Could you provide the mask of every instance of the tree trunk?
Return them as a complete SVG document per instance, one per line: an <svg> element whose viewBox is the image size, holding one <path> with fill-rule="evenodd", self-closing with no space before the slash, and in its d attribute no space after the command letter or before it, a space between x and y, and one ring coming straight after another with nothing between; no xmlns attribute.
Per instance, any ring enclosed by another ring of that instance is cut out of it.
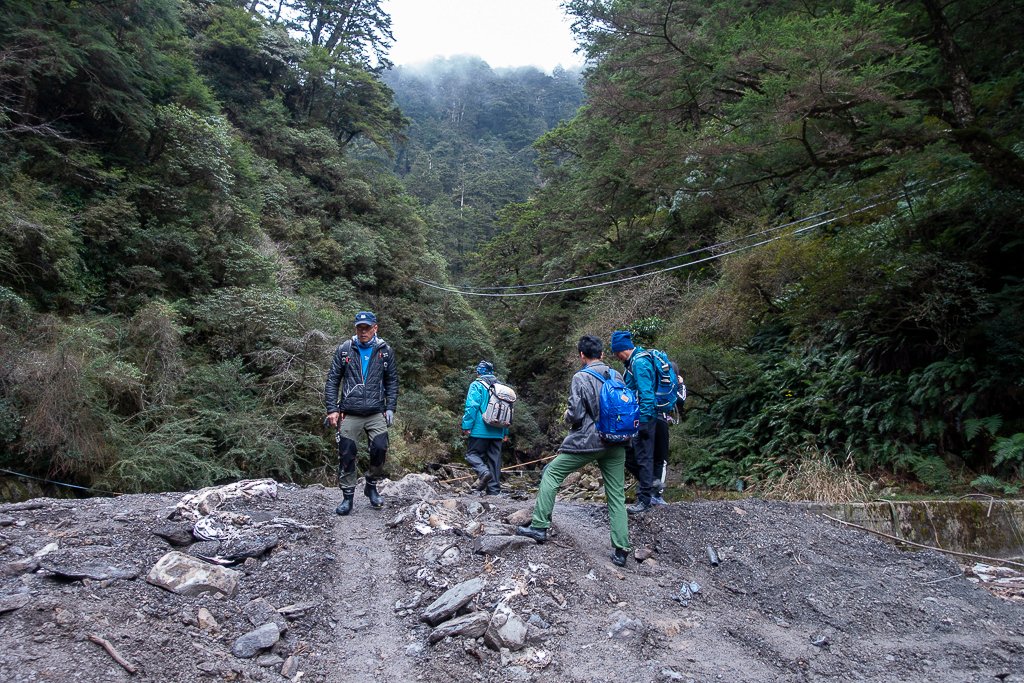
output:
<svg viewBox="0 0 1024 683"><path fill-rule="evenodd" d="M951 136L953 141L987 172L994 184L1024 191L1024 160L994 139L988 131L978 127L971 90L972 86L961 52L939 0L920 0L928 16L932 35L940 54L944 70L949 81L954 127Z"/></svg>

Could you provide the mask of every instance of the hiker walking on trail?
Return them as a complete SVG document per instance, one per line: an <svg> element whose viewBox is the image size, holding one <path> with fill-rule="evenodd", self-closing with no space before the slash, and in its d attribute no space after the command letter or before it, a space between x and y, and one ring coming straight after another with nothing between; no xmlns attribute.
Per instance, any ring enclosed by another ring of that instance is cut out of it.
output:
<svg viewBox="0 0 1024 683"><path fill-rule="evenodd" d="M654 475L654 452L656 429L656 405L655 394L657 378L653 358L641 347L635 346L630 331L616 330L611 334L611 350L625 366L624 380L627 386L635 392L640 407L640 423L638 433L626 450L626 469L638 480L637 502L626 509L629 514L640 514L652 508L652 497L656 492L660 499L660 486L655 492Z"/></svg>
<svg viewBox="0 0 1024 683"><path fill-rule="evenodd" d="M498 381L494 373L494 365L488 361L482 359L474 369L478 376L471 383L467 393L461 427L463 434L468 437L467 452L465 458L477 475L474 488L481 491L486 490L486 495L498 495L502 492L500 484L502 458L501 454L503 441L507 439L508 427L485 422L485 412L491 400L491 393Z"/></svg>
<svg viewBox="0 0 1024 683"><path fill-rule="evenodd" d="M596 463L601 471L607 502L613 549L612 561L619 566L625 566L630 548L624 489L625 447L620 444L607 443L598 432L597 424L600 419L600 396L604 382L616 378L615 372L603 362L602 342L599 338L588 335L580 339L577 347L583 368L573 376L565 419L571 428L558 450L558 454L544 469L530 527L517 527L516 534L542 542L546 541L557 490L568 475L591 462Z"/></svg>
<svg viewBox="0 0 1024 683"><path fill-rule="evenodd" d="M344 498L335 511L339 516L351 513L357 480L356 469L357 443L364 435L368 444L369 467L365 480L364 493L373 508L380 509L384 504L377 490L377 483L384 475L384 465L388 448L388 429L392 426L397 403L398 379L394 356L391 346L377 336L378 326L374 312L362 311L354 318L355 334L336 349L325 387L327 422L335 428L339 455L338 482Z"/></svg>

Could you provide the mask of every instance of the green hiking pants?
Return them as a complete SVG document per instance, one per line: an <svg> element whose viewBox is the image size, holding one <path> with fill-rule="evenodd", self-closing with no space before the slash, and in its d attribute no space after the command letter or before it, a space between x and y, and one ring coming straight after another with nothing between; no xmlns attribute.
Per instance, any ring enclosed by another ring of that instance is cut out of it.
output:
<svg viewBox="0 0 1024 683"><path fill-rule="evenodd" d="M570 453L560 453L546 466L541 482L532 518L531 527L547 529L551 524L551 514L554 506L556 494L562 483L569 474L592 462L597 464L601 471L608 509L612 543L615 548L630 550L624 487L625 448L621 445L610 446L599 452L578 454Z"/></svg>

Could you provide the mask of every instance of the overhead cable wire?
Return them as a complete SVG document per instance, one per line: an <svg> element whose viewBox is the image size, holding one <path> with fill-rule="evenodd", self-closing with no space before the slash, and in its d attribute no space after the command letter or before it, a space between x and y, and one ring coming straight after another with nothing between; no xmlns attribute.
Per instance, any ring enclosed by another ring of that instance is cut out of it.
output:
<svg viewBox="0 0 1024 683"><path fill-rule="evenodd" d="M592 279L627 271L635 270L727 246L752 238L768 234L834 213L841 209L829 209L759 231L688 251L664 257L643 263L631 265L597 273L525 284L498 286L450 285L450 287L465 292L475 291L480 292L545 287ZM897 200L906 196L906 189L889 193L877 193L866 198L868 202L881 197L887 200ZM925 189L944 183L962 176L956 176L939 180L927 185ZM916 189L924 180L911 182L908 189ZM416 280L422 284L441 286L446 286L436 282Z"/></svg>
<svg viewBox="0 0 1024 683"><path fill-rule="evenodd" d="M425 286L447 292L468 296L499 298L536 296L573 292L624 283L708 262L770 243L786 237L797 235L822 226L868 211L891 201L887 199L854 210L842 215L799 228L795 230L699 259L631 276L608 281L572 287L530 292L481 292L469 291L449 286L441 285L420 279L414 278L415 282Z"/></svg>
<svg viewBox="0 0 1024 683"><path fill-rule="evenodd" d="M537 296L575 292L625 283L678 269L709 262L720 258L758 247L838 221L905 198L906 194L905 189L887 196L882 201L860 207L842 215L820 221L784 233L772 238L701 258L607 282L548 290L540 292L477 292L457 287L441 285L416 278L412 280L425 287L455 294L494 298ZM780 228L799 224L811 218L836 212L833 210L820 212L802 219L756 232L744 237L722 243L721 245L727 245L774 231ZM580 280L642 267L641 264L580 277ZM963 174L937 180L928 184L925 189L942 184L963 176ZM691 252L696 253L717 248L719 244ZM668 261L683 255L678 255L652 262ZM556 284L562 281L553 281L542 285Z"/></svg>
<svg viewBox="0 0 1024 683"><path fill-rule="evenodd" d="M464 290L486 291L495 290L513 290L526 289L534 287L549 287L553 285L560 285L598 278L618 272L623 272L675 260L679 258L717 249L767 234L833 213L836 213L837 209L829 209L802 218L747 234L740 238L734 238L717 244L659 258L643 263L639 263L585 275L577 275L559 280L549 280L542 283L531 283L527 285L507 285L500 287L476 287L472 285L463 285L457 289Z"/></svg>

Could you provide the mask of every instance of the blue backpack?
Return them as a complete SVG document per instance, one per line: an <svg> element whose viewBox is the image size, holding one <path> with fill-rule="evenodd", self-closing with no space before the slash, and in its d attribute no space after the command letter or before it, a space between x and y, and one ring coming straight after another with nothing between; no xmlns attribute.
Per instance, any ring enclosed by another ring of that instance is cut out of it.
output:
<svg viewBox="0 0 1024 683"><path fill-rule="evenodd" d="M609 377L605 377L595 370L585 367L582 371L601 380L602 386L599 396L599 414L596 420L596 430L603 441L616 444L629 442L639 431L639 406L635 395L623 382L613 369L609 369Z"/></svg>
<svg viewBox="0 0 1024 683"><path fill-rule="evenodd" d="M685 387L678 376L675 364L671 362L665 352L655 349L646 349L636 357L649 357L654 365L656 375L655 394L656 411L664 413L671 412L680 400L680 395L685 400Z"/></svg>

